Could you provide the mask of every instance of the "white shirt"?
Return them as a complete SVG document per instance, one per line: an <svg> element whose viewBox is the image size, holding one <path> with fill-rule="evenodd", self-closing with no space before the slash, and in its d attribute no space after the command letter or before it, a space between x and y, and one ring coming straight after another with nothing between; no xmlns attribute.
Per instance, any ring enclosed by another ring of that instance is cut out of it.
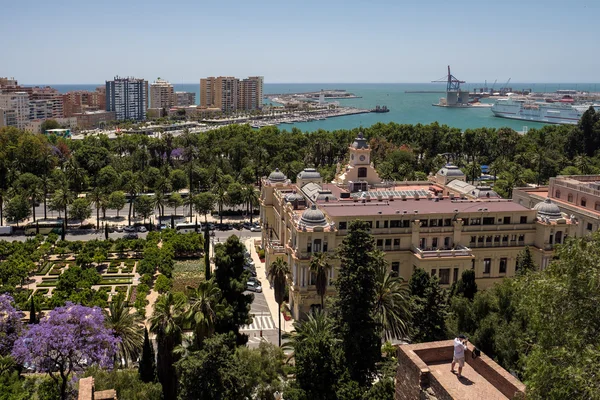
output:
<svg viewBox="0 0 600 400"><path fill-rule="evenodd" d="M454 358L458 359L459 358L464 358L465 356L464 352L466 348L466 344L465 346L460 339L456 338L455 337L454 344Z"/></svg>

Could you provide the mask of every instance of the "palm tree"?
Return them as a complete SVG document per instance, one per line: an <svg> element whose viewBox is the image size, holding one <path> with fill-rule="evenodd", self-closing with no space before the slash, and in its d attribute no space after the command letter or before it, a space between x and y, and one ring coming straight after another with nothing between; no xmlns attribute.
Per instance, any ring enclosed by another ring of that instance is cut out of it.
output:
<svg viewBox="0 0 600 400"><path fill-rule="evenodd" d="M327 281L327 276L332 266L328 263L329 259L328 255L325 253L316 253L311 257L310 268L310 272L315 274L316 278L315 286L316 284L317 293L321 298L321 309L324 309L324 295L326 294L328 279Z"/></svg>
<svg viewBox="0 0 600 400"><path fill-rule="evenodd" d="M281 306L285 293L287 279L287 275L291 273L288 264L282 258L278 258L270 265L267 276L271 281L272 279L276 303L279 305L278 317L279 327L279 345L281 348Z"/></svg>
<svg viewBox="0 0 600 400"><path fill-rule="evenodd" d="M399 339L407 337L409 329L408 324L411 319L411 315L409 307L410 297L408 286L402 278L390 273L387 268L387 264L382 260L377 264L376 275L377 282L376 291L376 297L374 314L376 320L383 329L383 339L390 339L394 338Z"/></svg>
<svg viewBox="0 0 600 400"><path fill-rule="evenodd" d="M213 187L213 193L215 197L219 213L220 221L221 225L222 223L223 214L222 216L223 206L227 199L227 192L226 194L227 187L227 183L222 179L218 179Z"/></svg>
<svg viewBox="0 0 600 400"><path fill-rule="evenodd" d="M143 344L144 336L140 317L135 313L130 313L130 308L120 295L110 303L108 310L104 310L105 316L105 323L107 327L113 330L113 335L120 340L118 347L118 354L119 360L126 368L129 361L135 361L138 357Z"/></svg>
<svg viewBox="0 0 600 400"><path fill-rule="evenodd" d="M247 211L250 215L250 222L252 225L254 207L258 204L259 200L258 194L253 185L244 185L242 193L242 198L247 207Z"/></svg>
<svg viewBox="0 0 600 400"><path fill-rule="evenodd" d="M217 310L220 308L218 303L221 292L214 280L202 281L197 288L188 287L189 308L185 314L185 319L190 322L194 328L194 345L197 350L201 349L204 339L213 335L214 333L217 315Z"/></svg>
<svg viewBox="0 0 600 400"><path fill-rule="evenodd" d="M124 182L123 183L123 188L130 196L129 202L130 200L128 215L128 224L131 225L132 206L135 199L135 196L139 193L141 186L138 174L129 173L123 177Z"/></svg>
<svg viewBox="0 0 600 400"><path fill-rule="evenodd" d="M303 342L312 338L319 338L330 335L334 330L334 322L324 310L318 310L318 309L310 312L305 320L298 320L294 322L294 329L293 333L283 335L287 342L284 346L285 349L291 349L295 350Z"/></svg>
<svg viewBox="0 0 600 400"><path fill-rule="evenodd" d="M90 194L90 199L91 201L94 205L96 209L97 219L96 229L98 230L100 229L99 220L100 208L102 208L102 206L106 201L106 195L102 190L101 188L97 187L95 188L94 188Z"/></svg>
<svg viewBox="0 0 600 400"><path fill-rule="evenodd" d="M55 190L54 194L52 198L52 203L53 207L59 210L64 210L64 216L65 228L68 224L68 213L67 215L68 206L75 200L75 195L66 187L61 187Z"/></svg>
<svg viewBox="0 0 600 400"><path fill-rule="evenodd" d="M154 197L153 198L154 208L155 206L158 210L159 214L159 218L163 216L164 214L164 209L166 202L167 204L167 199L162 191L157 190Z"/></svg>
<svg viewBox="0 0 600 400"><path fill-rule="evenodd" d="M52 180L48 174L45 174L40 177L40 179L43 191L43 197L44 215L44 219L47 219L47 199L49 188L52 184Z"/></svg>
<svg viewBox="0 0 600 400"><path fill-rule="evenodd" d="M149 320L150 326L150 331L156 334L158 354L157 359L157 375L163 389L163 397L166 399L173 399L177 398L177 378L173 371L174 365L178 358L178 356L172 352L182 341L182 328L183 316L185 305L185 300L180 297L175 297L170 292L159 297L154 306L154 311L152 316Z"/></svg>

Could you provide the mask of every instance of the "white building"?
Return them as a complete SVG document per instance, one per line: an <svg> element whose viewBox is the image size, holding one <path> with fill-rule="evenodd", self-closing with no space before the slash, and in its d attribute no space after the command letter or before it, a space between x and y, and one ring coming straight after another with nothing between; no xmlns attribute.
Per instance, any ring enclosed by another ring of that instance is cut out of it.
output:
<svg viewBox="0 0 600 400"><path fill-rule="evenodd" d="M20 129L24 129L28 122L30 117L29 96L26 92L14 92L8 93L0 94L0 109L4 110L5 120L6 126L14 126Z"/></svg>

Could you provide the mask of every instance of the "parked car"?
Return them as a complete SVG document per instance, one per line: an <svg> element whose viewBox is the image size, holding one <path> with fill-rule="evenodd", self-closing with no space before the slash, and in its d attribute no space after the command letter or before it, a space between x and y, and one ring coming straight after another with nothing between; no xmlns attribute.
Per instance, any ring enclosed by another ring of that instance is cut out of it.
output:
<svg viewBox="0 0 600 400"><path fill-rule="evenodd" d="M165 224L161 224L158 226L158 230L162 231L163 230L168 228L169 227Z"/></svg>
<svg viewBox="0 0 600 400"><path fill-rule="evenodd" d="M122 226L116 226L115 229L115 231L120 233L124 231L122 230L124 230Z"/></svg>
<svg viewBox="0 0 600 400"><path fill-rule="evenodd" d="M262 292L262 288L260 284L257 282L252 281L248 281L247 284L247 289L248 291L252 291L257 293L261 293Z"/></svg>
<svg viewBox="0 0 600 400"><path fill-rule="evenodd" d="M122 237L125 239L138 239L138 234L134 232L128 232Z"/></svg>
<svg viewBox="0 0 600 400"><path fill-rule="evenodd" d="M134 226L126 226L122 229L126 232L135 232L136 230Z"/></svg>
<svg viewBox="0 0 600 400"><path fill-rule="evenodd" d="M256 224L257 225L253 225L250 229L251 232L261 232L261 228L260 225Z"/></svg>
<svg viewBox="0 0 600 400"><path fill-rule="evenodd" d="M257 275L255 269L254 269L250 267L244 266L244 270L249 272L252 277L256 277Z"/></svg>
<svg viewBox="0 0 600 400"><path fill-rule="evenodd" d="M247 221L242 224L243 228L250 230L253 225L248 221Z"/></svg>
<svg viewBox="0 0 600 400"><path fill-rule="evenodd" d="M250 277L248 280L248 282L254 282L259 285L260 285L260 282L257 277Z"/></svg>
<svg viewBox="0 0 600 400"><path fill-rule="evenodd" d="M245 261L245 266L248 266L252 268L255 268L255 264L253 260L250 258L246 258Z"/></svg>
<svg viewBox="0 0 600 400"><path fill-rule="evenodd" d="M230 225L232 224L224 223L222 224L217 224L216 227L217 230L224 231L232 230L234 228Z"/></svg>
<svg viewBox="0 0 600 400"><path fill-rule="evenodd" d="M138 228L138 232L147 232L147 230L145 226L141 226Z"/></svg>

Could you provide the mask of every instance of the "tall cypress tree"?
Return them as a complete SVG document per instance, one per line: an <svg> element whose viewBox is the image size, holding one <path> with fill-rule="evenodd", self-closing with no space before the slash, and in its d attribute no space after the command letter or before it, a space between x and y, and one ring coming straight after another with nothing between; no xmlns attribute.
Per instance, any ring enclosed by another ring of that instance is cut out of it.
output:
<svg viewBox="0 0 600 400"><path fill-rule="evenodd" d="M154 352L153 348L149 340L148 331L145 327L144 337L144 341L141 360L140 358L138 371L140 378L142 381L147 383L155 381L156 377L155 359Z"/></svg>
<svg viewBox="0 0 600 400"><path fill-rule="evenodd" d="M204 237L204 252L205 274L205 280L209 280L211 276L210 259L209 255L210 245L210 236L209 227L208 223L205 222Z"/></svg>
<svg viewBox="0 0 600 400"><path fill-rule="evenodd" d="M36 310L34 301L34 297L32 295L30 305L30 311L29 324L36 324L37 322Z"/></svg>
<svg viewBox="0 0 600 400"><path fill-rule="evenodd" d="M351 379L363 386L371 382L376 369L376 364L381 358L379 329L373 317L373 311L375 302L376 272L375 242L369 231L370 227L365 221L354 221L349 226L349 231L342 243L339 253L340 262L341 266L339 276L335 283L338 291L338 298L333 309L334 316L338 332L342 342L346 363Z"/></svg>

